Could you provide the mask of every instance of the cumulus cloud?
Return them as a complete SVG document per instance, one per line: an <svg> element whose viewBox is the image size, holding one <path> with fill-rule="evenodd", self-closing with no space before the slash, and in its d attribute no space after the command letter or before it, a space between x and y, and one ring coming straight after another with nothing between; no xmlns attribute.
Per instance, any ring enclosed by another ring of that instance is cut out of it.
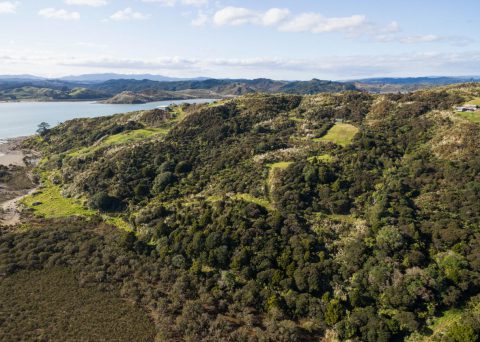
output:
<svg viewBox="0 0 480 342"><path fill-rule="evenodd" d="M280 23L286 19L290 14L290 10L286 9L276 8L272 8L263 14L261 18L262 23L266 26L269 26L276 25Z"/></svg>
<svg viewBox="0 0 480 342"><path fill-rule="evenodd" d="M41 10L37 13L44 18L53 19L57 19L69 21L74 20L79 20L81 15L77 12L72 12L62 9L48 8L46 8Z"/></svg>
<svg viewBox="0 0 480 342"><path fill-rule="evenodd" d="M344 17L326 17L318 13L303 13L296 15L292 15L290 10L285 8L272 8L264 12L255 11L247 8L230 6L219 10L214 14L213 19L214 24L218 26L236 26L248 24L252 25L269 26L277 27L279 31L290 32L301 32L322 33L338 31L347 31L351 32L355 30L364 31L369 24L364 15L355 15Z"/></svg>
<svg viewBox="0 0 480 342"><path fill-rule="evenodd" d="M13 3L15 2L5 1L7 2L0 2L0 14L8 14L15 13L18 5L18 2Z"/></svg>
<svg viewBox="0 0 480 342"><path fill-rule="evenodd" d="M98 7L103 6L107 4L107 1L105 0L65 0L65 3L69 5L88 6L94 7Z"/></svg>
<svg viewBox="0 0 480 342"><path fill-rule="evenodd" d="M148 18L149 16L140 12L135 11L131 8L126 8L126 9L118 11L110 16L110 19L116 21L121 21L140 20L144 20Z"/></svg>
<svg viewBox="0 0 480 342"><path fill-rule="evenodd" d="M280 27L280 31L293 32L304 32L321 33L337 31L348 31L360 27L366 23L366 17L363 15L354 15L347 17L337 17L329 18L317 13L304 13L295 17Z"/></svg>
<svg viewBox="0 0 480 342"><path fill-rule="evenodd" d="M229 6L231 7L226 7L218 11L214 14L213 21L216 26L224 26L228 25L233 26L237 26L246 24L270 26L276 25L285 20L290 15L290 11L288 9L272 8L265 12L254 11L246 8Z"/></svg>

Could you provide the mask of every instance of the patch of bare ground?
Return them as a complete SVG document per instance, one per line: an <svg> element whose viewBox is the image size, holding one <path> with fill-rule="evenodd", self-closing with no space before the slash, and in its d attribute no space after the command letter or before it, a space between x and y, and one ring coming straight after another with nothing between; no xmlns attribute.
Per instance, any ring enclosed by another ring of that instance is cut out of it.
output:
<svg viewBox="0 0 480 342"><path fill-rule="evenodd" d="M431 141L431 149L437 158L450 160L466 160L480 149L480 129L477 125L467 120L457 116L453 113L448 111L438 111L430 114L437 124L435 130L434 135Z"/></svg>
<svg viewBox="0 0 480 342"><path fill-rule="evenodd" d="M18 204L22 198L35 190L35 182L31 170L38 158L37 154L31 151L23 150L21 144L25 138L17 138L4 141L0 144L0 226L7 227L17 225L21 223L21 217Z"/></svg>

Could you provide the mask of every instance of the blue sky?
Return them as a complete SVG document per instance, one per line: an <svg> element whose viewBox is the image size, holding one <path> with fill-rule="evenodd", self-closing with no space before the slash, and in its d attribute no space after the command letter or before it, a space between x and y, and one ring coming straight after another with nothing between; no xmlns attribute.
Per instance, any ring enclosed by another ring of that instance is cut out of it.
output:
<svg viewBox="0 0 480 342"><path fill-rule="evenodd" d="M0 74L30 73L45 76L107 72L130 73L151 73L182 77L198 76L291 79L345 79L380 76L458 75L480 75L480 1L476 0L407 0L401 1L357 0L294 0L48 0L36 1L32 0L6 1L0 0Z"/></svg>

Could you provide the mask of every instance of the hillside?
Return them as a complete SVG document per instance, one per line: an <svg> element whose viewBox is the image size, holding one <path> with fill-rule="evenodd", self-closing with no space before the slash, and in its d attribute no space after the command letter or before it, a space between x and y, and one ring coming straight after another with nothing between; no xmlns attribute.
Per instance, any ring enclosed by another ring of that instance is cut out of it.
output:
<svg viewBox="0 0 480 342"><path fill-rule="evenodd" d="M435 87L468 82L480 82L480 77L476 76L453 77L441 76L439 77L416 77L394 78L390 77L380 78L370 78L353 81L357 88L374 93L385 93L406 92Z"/></svg>
<svg viewBox="0 0 480 342"><path fill-rule="evenodd" d="M385 341L397 340L428 341L442 336L449 341L476 341L480 333L480 210L480 125L475 121L479 111L468 116L455 112L453 106L480 99L480 85L464 84L402 94L377 95L354 91L308 95L282 94L250 94L209 104L179 106L93 119L73 119L27 141L24 146L41 151L44 157L36 169L41 185L37 191L24 199L23 225L10 233L0 229L0 276L7 292L10 278L32 280L71 271L80 288L90 289L85 298L97 298L104 310L125 312L142 325L142 336L149 336L150 329L136 309L140 306L155 327L157 341L316 341L320 340ZM46 335L58 333L54 323L42 321ZM19 317L15 324L26 331L35 324L25 324L29 318ZM317 92L315 84L301 84L304 92ZM68 275L66 292L75 290L76 283ZM15 340L15 331L2 335L1 340ZM21 308L28 305L16 297L10 300ZM255 87L271 87L270 81L257 82ZM111 326L102 323L99 329L107 334ZM106 307L109 296L126 299L122 303L112 299ZM127 339L131 332L126 328L121 334ZM213 88L224 85L210 80Z"/></svg>
<svg viewBox="0 0 480 342"><path fill-rule="evenodd" d="M129 79L112 79L100 82L93 82L85 80L79 81L32 79L6 79L0 81L0 101L36 100L41 101L68 100L106 100L106 103L141 103L166 100L205 98L219 98L237 96L256 92L302 94L312 94L324 92L337 92L356 89L353 84L318 80L304 81L275 81L267 79L245 80L198 79L192 80L164 81Z"/></svg>

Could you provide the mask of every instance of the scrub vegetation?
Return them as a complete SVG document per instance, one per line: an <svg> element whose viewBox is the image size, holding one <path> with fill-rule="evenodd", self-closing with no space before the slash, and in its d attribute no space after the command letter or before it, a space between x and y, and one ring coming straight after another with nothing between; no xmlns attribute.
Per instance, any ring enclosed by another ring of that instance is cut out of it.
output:
<svg viewBox="0 0 480 342"><path fill-rule="evenodd" d="M479 85L463 84L402 94L374 95L355 91L313 95L253 94L210 105L192 105L92 119L72 120L49 130L25 143L45 155L37 173L47 176L39 193L25 199L27 221L20 230L0 233L0 283L12 279L27 284L42 272L74 272L76 284L103 298L104 290L116 298L114 306L135 303L134 307L121 306L131 315L148 342L150 330L134 308L141 308L155 325L155 338L160 341L316 341L328 336L329 340L372 341L476 341L480 335L480 211L480 126L456 114L454 107L480 95ZM74 153L85 148L97 149L90 153ZM102 310L114 310L99 299ZM139 131L156 133L138 138ZM19 301L11 305L21 308L26 304ZM65 328L64 336L78 330ZM20 317L15 324L24 326Z"/></svg>

